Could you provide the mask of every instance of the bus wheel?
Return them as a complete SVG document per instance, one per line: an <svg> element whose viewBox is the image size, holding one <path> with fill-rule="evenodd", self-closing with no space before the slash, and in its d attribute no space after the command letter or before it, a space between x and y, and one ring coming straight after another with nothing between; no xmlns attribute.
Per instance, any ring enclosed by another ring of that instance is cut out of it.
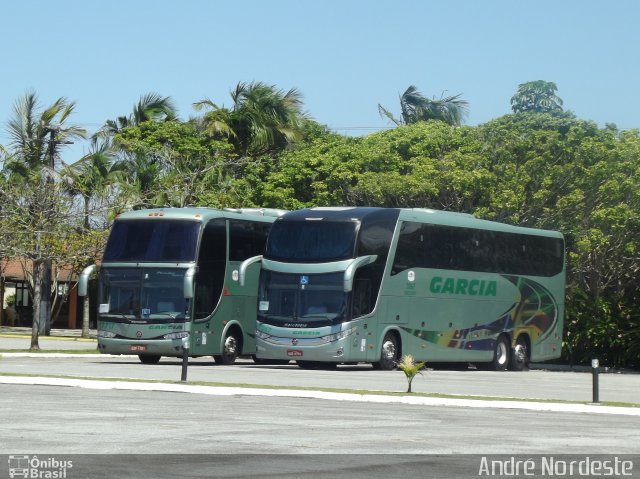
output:
<svg viewBox="0 0 640 479"><path fill-rule="evenodd" d="M373 363L374 369L387 370L393 370L397 365L399 357L399 350L397 338L395 334L390 332L386 334L382 343L380 359L378 362Z"/></svg>
<svg viewBox="0 0 640 479"><path fill-rule="evenodd" d="M524 335L520 335L517 339L511 355L511 359L509 367L512 371L524 371L529 369L530 355L530 350L527 337Z"/></svg>
<svg viewBox="0 0 640 479"><path fill-rule="evenodd" d="M235 331L231 331L227 333L224 341L222 354L214 356L215 362L221 364L225 365L229 365L233 364L239 355L239 351L241 342L237 337Z"/></svg>
<svg viewBox="0 0 640 479"><path fill-rule="evenodd" d="M158 364L162 356L158 355L144 355L140 354L142 355L138 355L139 359L142 364Z"/></svg>
<svg viewBox="0 0 640 479"><path fill-rule="evenodd" d="M506 370L509 363L509 353L510 349L508 341L506 336L501 335L497 340L495 345L493 359L491 364L490 362L491 368L495 371L502 371Z"/></svg>

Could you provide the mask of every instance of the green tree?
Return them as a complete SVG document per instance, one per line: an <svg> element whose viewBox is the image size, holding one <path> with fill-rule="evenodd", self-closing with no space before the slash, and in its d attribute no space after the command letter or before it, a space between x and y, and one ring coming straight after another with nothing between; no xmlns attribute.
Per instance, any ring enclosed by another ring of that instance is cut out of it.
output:
<svg viewBox="0 0 640 479"><path fill-rule="evenodd" d="M261 155L277 153L293 143L302 139L305 121L308 117L303 111L302 95L294 88L286 92L273 85L268 85L261 82L239 83L230 95L233 103L231 109L216 104L207 98L194 104L197 110L208 109L203 118L206 130L214 139L227 139L233 145L239 157L257 157Z"/></svg>
<svg viewBox="0 0 640 479"><path fill-rule="evenodd" d="M96 135L100 137L112 137L126 127L136 126L146 121L173 121L177 119L177 109L173 101L170 97L163 97L156 93L149 93L142 96L133 108L132 113L127 116L122 116L118 117L114 120L107 120L102 128Z"/></svg>
<svg viewBox="0 0 640 479"><path fill-rule="evenodd" d="M102 128L95 134L93 139L95 144L102 140L106 142L108 150L100 152L100 156L104 157L115 152L116 158L112 166L115 178L119 180L118 185L122 200L130 207L139 208L149 206L152 202L154 187L158 180L161 173L161 166L156 156L147 156L122 149L118 141L112 141L114 137L126 129L137 127L145 123L170 123L177 122L177 110L171 98L161 96L155 93L150 93L142 96L134 107L132 113L127 116L121 116L114 120L107 120Z"/></svg>
<svg viewBox="0 0 640 479"><path fill-rule="evenodd" d="M38 339L40 334L48 331L65 297L58 295L57 278L61 267L65 262L65 257L60 252L59 243L81 227L81 215L74 214L73 199L64 193L60 182L50 182L43 179L40 183L33 181L20 183L10 182L3 184L0 193L3 199L4 206L0 212L0 225L4 231L3 238L8 257L19 260L26 275L30 293L33 303L33 321L31 343L31 349L39 349Z"/></svg>
<svg viewBox="0 0 640 479"><path fill-rule="evenodd" d="M84 216L84 231L90 231L92 218L104 217L110 205L109 200L113 189L121 178L121 168L114 164L115 154L108 140L98 140L92 142L91 151L77 162L70 165L65 165L61 171L64 185L69 194L79 196L82 200Z"/></svg>
<svg viewBox="0 0 640 479"><path fill-rule="evenodd" d="M33 93L29 93L15 103L13 111L13 116L9 121L6 129L10 139L9 147L6 151L4 166L11 174L13 178L27 179L34 174L44 174L50 177L54 176L60 148L76 139L85 137L86 131L78 126L65 124L75 107L75 103L61 97L48 107L44 109L40 107L37 95Z"/></svg>
<svg viewBox="0 0 640 479"><path fill-rule="evenodd" d="M619 133L608 128L600 129L593 123L565 116L536 113L525 115L508 115L479 127L485 153L491 160L490 168L499 180L491 190L488 203L475 211L479 216L521 225L559 230L565 234L567 253L567 292L564 354L568 361L584 363L596 356L604 363L617 366L640 365L640 355L630 346L638 333L632 326L639 314L638 301L640 258L638 254L640 231L640 184L638 178L640 163L640 141L637 131Z"/></svg>
<svg viewBox="0 0 640 479"><path fill-rule="evenodd" d="M55 258L50 249L50 238L60 234L59 228L68 223L63 219L70 208L58 197L59 183L56 169L60 149L74 139L85 137L85 130L67 122L76 105L62 97L46 108L41 108L36 93L28 93L16 102L12 116L6 127L11 141L5 151L4 167L9 174L10 182L6 184L5 199L8 206L4 211L6 224L18 228L12 236L14 256L24 262L24 270L32 272L29 283L33 306L33 322L31 348L38 349L38 335L48 330L51 320L51 298L56 291L52 270ZM26 250L23 245L31 245ZM23 244L14 242L22 240Z"/></svg>
<svg viewBox="0 0 640 479"><path fill-rule="evenodd" d="M204 196L211 199L207 192L212 191L219 197L224 195L227 188L227 172L234 161L233 148L228 142L213 139L204 133L197 121L181 122L154 122L148 121L136 126L127 127L115 136L114 140L121 151L125 152L125 157L118 163L125 173L124 191L129 193L133 207L150 206L173 206L204 205Z"/></svg>
<svg viewBox="0 0 640 479"><path fill-rule="evenodd" d="M516 93L511 99L511 107L513 112L517 113L526 112L549 113L558 113L563 111L562 107L563 103L562 99L556 95L557 87L554 82L548 82L541 80L537 80L520 84Z"/></svg>
<svg viewBox="0 0 640 479"><path fill-rule="evenodd" d="M389 119L398 126L412 124L420 121L435 120L442 121L453 126L460 126L468 112L468 102L460 98L461 94L445 97L444 92L439 99L434 98L430 99L422 95L415 86L410 85L400 97L401 118L397 120L389 110L378 104L378 108L380 115Z"/></svg>
<svg viewBox="0 0 640 479"><path fill-rule="evenodd" d="M640 341L640 255L640 136L637 131L621 132L567 115L531 112L525 115L510 114L477 127L452 127L442 122L420 122L358 138L351 138L333 134L318 135L281 154L276 162L249 165L242 179L247 197L256 205L293 208L332 205L359 205L401 207L425 207L472 213L479 217L516 225L558 230L565 235L567 259L567 288L564 356L567 361L585 363L596 354L605 364L620 366L640 365L640 355L634 345Z"/></svg>

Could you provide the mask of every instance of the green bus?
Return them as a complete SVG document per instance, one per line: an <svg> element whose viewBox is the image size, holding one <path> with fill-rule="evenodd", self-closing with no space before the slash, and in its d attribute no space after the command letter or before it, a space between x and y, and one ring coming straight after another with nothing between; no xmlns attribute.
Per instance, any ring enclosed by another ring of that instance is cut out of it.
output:
<svg viewBox="0 0 640 479"><path fill-rule="evenodd" d="M475 364L497 370L527 368L530 361L548 360L560 357L563 326L565 283L564 237L558 232L519 227L478 219L471 215L423 209L359 208L312 208L287 213L276 220L271 230L264 255L248 259L240 267L241 284L251 265L261 262L256 338L256 357L271 360L295 360L302 368L367 362L380 369L393 369L402 355L410 354L418 361Z"/></svg>
<svg viewBox="0 0 640 479"><path fill-rule="evenodd" d="M259 270L257 266L247 275L248 287L241 288L238 283L239 266L243 260L263 253L267 236L273 222L284 211L259 209L220 210L203 208L169 208L132 211L121 214L113 224L98 273L98 311L97 322L98 348L101 353L119 355L138 355L142 363L155 364L164 356L181 357L185 348L193 356L213 356L217 363L232 364L239 355L253 355L255 351L255 309ZM80 276L79 295L86 295L88 279L98 266L92 264Z"/></svg>

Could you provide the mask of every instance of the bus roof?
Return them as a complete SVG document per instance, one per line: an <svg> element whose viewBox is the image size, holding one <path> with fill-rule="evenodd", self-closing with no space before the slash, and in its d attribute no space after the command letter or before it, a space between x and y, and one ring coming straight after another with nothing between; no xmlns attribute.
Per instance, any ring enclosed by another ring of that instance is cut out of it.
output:
<svg viewBox="0 0 640 479"><path fill-rule="evenodd" d="M562 234L556 231L538 229L516 226L477 218L471 214L421 208L391 208L369 207L315 207L289 212L283 215L280 220L287 221L313 220L330 219L334 221L361 221L372 220L376 217L387 216L391 211L396 212L398 220L413 221L457 227L473 228L506 232L562 238Z"/></svg>
<svg viewBox="0 0 640 479"><path fill-rule="evenodd" d="M412 209L402 209L400 215L399 219L407 221L416 221L449 226L480 229L523 234L553 237L562 237L561 233L556 231L516 226L488 220L479 219L470 214L419 208Z"/></svg>
<svg viewBox="0 0 640 479"><path fill-rule="evenodd" d="M232 209L228 208L223 210L211 208L199 207L185 207L183 208L163 208L147 209L128 211L121 214L116 218L120 220L143 219L147 218L154 219L161 217L172 219L177 219L201 221L222 217L236 219L250 219L257 220L272 221L286 212L285 210L254 208Z"/></svg>

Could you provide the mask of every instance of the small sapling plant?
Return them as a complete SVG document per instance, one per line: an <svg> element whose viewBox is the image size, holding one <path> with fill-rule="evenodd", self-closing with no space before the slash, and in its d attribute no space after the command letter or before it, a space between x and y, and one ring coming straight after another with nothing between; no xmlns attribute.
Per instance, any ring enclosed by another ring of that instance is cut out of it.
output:
<svg viewBox="0 0 640 479"><path fill-rule="evenodd" d="M402 370L406 377L408 382L408 386L407 393L412 393L412 382L414 378L417 374L422 374L421 371L424 367L426 363L422 362L416 363L414 357L408 354L402 357L400 362L397 363L398 368Z"/></svg>

